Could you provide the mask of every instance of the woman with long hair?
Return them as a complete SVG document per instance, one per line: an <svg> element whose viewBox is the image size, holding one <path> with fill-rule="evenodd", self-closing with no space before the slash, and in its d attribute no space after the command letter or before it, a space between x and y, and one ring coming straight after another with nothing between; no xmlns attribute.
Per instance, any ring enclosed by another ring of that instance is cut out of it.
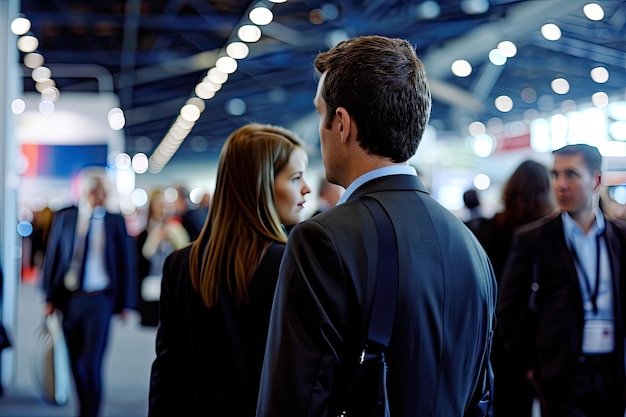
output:
<svg viewBox="0 0 626 417"><path fill-rule="evenodd" d="M199 237L193 243L169 256L164 265L160 302L160 322L156 338L156 358L152 366L149 399L149 416L254 415L271 307L280 263L287 238L283 225L296 223L302 220L305 197L311 190L302 175L309 160L301 142L293 133L281 128L267 125L250 124L237 129L225 142L218 163L216 186L207 218Z"/></svg>
<svg viewBox="0 0 626 417"><path fill-rule="evenodd" d="M550 172L546 166L533 160L525 160L515 170L508 179L502 191L502 201L505 209L488 218L477 218L467 223L489 256L493 267L499 284L516 229L522 226L554 213L556 206L551 187ZM525 378L519 378L517 368L523 363L509 363L501 359L502 348L498 333L494 334L491 358L495 377L494 415L498 416L517 417L531 417L535 391L530 381Z"/></svg>

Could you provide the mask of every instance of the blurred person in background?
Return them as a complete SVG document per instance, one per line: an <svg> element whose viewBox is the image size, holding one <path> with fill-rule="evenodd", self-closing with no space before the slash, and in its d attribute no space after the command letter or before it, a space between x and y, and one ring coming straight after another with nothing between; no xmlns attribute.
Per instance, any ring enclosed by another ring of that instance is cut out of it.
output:
<svg viewBox="0 0 626 417"><path fill-rule="evenodd" d="M335 184L330 183L326 178L321 178L319 186L317 204L316 210L313 214L313 216L318 214L336 205L341 196L344 191L343 187Z"/></svg>
<svg viewBox="0 0 626 417"><path fill-rule="evenodd" d="M624 338L626 334L626 268L623 263L626 258L626 228L623 223L605 217L599 207L598 199L602 176L602 156L596 147L584 144L574 144L555 150L551 172L553 192L560 212L517 229L503 272L498 302L498 336L501 342L502 361L520 363L519 372L533 380L538 388L542 417L623 417L625 408Z"/></svg>
<svg viewBox="0 0 626 417"><path fill-rule="evenodd" d="M479 217L465 223L475 235L490 257L496 276L499 282L513 236L513 232L517 227L554 213L556 206L551 188L549 171L546 166L536 161L526 160L519 165L507 180L503 188L501 197L504 209L489 218Z"/></svg>
<svg viewBox="0 0 626 417"><path fill-rule="evenodd" d="M255 412L259 379L265 347L269 317L281 259L287 238L283 224L294 224L302 220L305 197L311 190L302 176L309 160L299 138L289 131L269 125L250 124L237 129L225 142L219 159L215 191L207 219L200 235L192 244L171 254L165 262L160 306L160 321L156 338L156 358L152 366L149 399L149 416L253 416Z"/></svg>
<svg viewBox="0 0 626 417"><path fill-rule="evenodd" d="M483 216L482 208L477 189L472 188L465 191L462 196L465 208L467 213L465 217L466 221L470 221L474 219L479 218Z"/></svg>
<svg viewBox="0 0 626 417"><path fill-rule="evenodd" d="M475 235L490 257L498 283L500 282L504 265L510 249L514 231L520 226L554 213L556 207L551 189L549 169L542 164L531 160L526 160L519 165L508 179L502 191L504 210L489 218L476 218L466 223ZM518 368L522 365L520 361L503 361L500 357L501 348L497 332L494 336L491 358L495 377L495 389L494 412L495 416L512 417L531 417L535 391L533 385Z"/></svg>
<svg viewBox="0 0 626 417"><path fill-rule="evenodd" d="M138 309L141 318L140 323L144 326L155 327L158 323L158 302L160 294L162 271L165 259L169 254L189 243L189 236L178 218L174 216L173 206L165 200L162 189L156 189L151 192L149 199L148 217L146 227L136 238L138 261Z"/></svg>
<svg viewBox="0 0 626 417"><path fill-rule="evenodd" d="M127 231L124 218L120 214L107 211L108 184L104 169L90 168L81 173L81 186L82 194L77 206L66 207L55 214L49 236L43 267L43 289L46 295L45 315L53 314L58 309L62 314L62 325L65 336L79 404L79 417L98 417L100 412L103 384L102 377L102 364L109 336L111 315L119 314L121 319L125 319L129 310L136 307L136 261L135 246Z"/></svg>
<svg viewBox="0 0 626 417"><path fill-rule="evenodd" d="M205 191L197 207L188 210L181 218L183 225L189 235L189 240L192 241L196 240L200 233L207 217L210 204L211 197L209 193Z"/></svg>

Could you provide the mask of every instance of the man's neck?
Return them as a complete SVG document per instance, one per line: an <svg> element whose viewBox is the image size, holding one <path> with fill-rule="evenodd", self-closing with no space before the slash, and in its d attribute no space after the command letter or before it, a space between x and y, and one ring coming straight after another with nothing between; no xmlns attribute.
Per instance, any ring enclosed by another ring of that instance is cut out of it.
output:
<svg viewBox="0 0 626 417"><path fill-rule="evenodd" d="M586 234L590 230L593 225L595 221L595 213L596 211L593 205L591 208L577 213L569 212L568 213L573 220L581 227L582 231Z"/></svg>

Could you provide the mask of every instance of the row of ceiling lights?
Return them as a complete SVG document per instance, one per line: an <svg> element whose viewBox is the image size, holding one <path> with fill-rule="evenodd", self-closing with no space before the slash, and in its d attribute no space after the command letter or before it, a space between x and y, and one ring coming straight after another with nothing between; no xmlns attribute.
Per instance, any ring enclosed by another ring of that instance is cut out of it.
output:
<svg viewBox="0 0 626 417"><path fill-rule="evenodd" d="M488 56L489 60L493 65L500 66L505 65L508 59L514 57L517 53L517 47L512 41L503 41L498 44L496 48L490 51ZM451 65L451 70L454 75L458 77L467 77L472 74L473 70L472 65L466 60L461 59L454 61ZM583 12L588 19L594 21L598 21L604 19L604 11L600 4L594 3L588 3L583 8ZM551 23L547 23L541 27L540 32L545 39L551 41L558 41L561 37L561 31L557 24ZM593 81L599 84L607 83L609 76L609 72L605 67L600 66L590 69L590 76ZM551 88L555 94L562 95L567 94L570 89L570 84L565 78L559 77L551 81ZM501 95L495 99L494 104L497 110L503 113L510 112L513 108L513 99L506 95ZM590 97L593 104L598 107L602 108L607 106L609 101L608 95L604 92L597 92ZM530 88L526 88L521 93L522 100L527 103L533 103L537 98L536 92Z"/></svg>
<svg viewBox="0 0 626 417"><path fill-rule="evenodd" d="M253 6L247 16L252 24L243 24L236 29L236 40L229 41L225 48L225 54L216 61L215 66L209 69L204 77L194 88L193 94L181 109L177 117L160 143L149 158L149 172L154 173L159 173L175 153L192 130L205 108L204 100L212 99L227 80L229 76L237 70L237 60L248 56L249 50L247 43L253 43L258 41L262 34L259 26L265 26L273 21L273 14L270 9L272 5L266 5ZM287 0L269 0L273 3L282 3Z"/></svg>
<svg viewBox="0 0 626 417"><path fill-rule="evenodd" d="M44 65L44 58L42 54L38 52L39 42L38 38L30 32L31 27L31 23L29 19L23 16L19 16L11 22L10 28L13 34L18 36L17 43L18 50L25 54L23 58L23 62L26 67L31 69L31 77L35 83L36 90L40 92L41 98L38 105L39 112L44 115L51 115L55 109L55 103L60 97L60 93L52 76L52 70ZM114 108L109 111L108 116L109 127L115 130L121 130L125 124L125 119L123 111L118 108ZM11 109L14 114L18 115L24 112L26 108L26 102L21 98L15 98L11 104Z"/></svg>
<svg viewBox="0 0 626 417"><path fill-rule="evenodd" d="M272 23L273 15L269 7L263 6L254 6L248 14L251 24L244 24L237 29L237 40L228 43L225 49L225 54L216 61L215 66L207 71L206 76L194 87L194 95L190 97L180 111L178 116L157 148L149 159L143 153L135 168L138 173L149 171L155 173L160 172L178 149L193 128L205 108L204 100L211 99L221 88L228 78L237 68L237 60L248 56L249 48L246 43L253 43L259 40L262 34L259 27ZM43 56L37 52L39 41L30 33L31 21L21 16L13 20L11 27L12 32L19 37L17 44L19 50L25 53L24 65L32 69L32 77L41 96L39 108L44 115L54 112L54 101L58 100L59 92L52 78L50 69L44 66ZM508 59L516 56L517 48L511 41L503 41L489 53L489 60L495 65L504 65ZM604 16L603 8L598 3L588 3L582 9L587 18L594 21L602 20ZM472 65L464 60L456 60L451 66L452 73L459 77L468 77L472 72ZM123 111L117 108L110 111L108 116L110 127L116 130L122 129L125 123ZM560 39L561 31L557 25L551 23L543 26L540 31L546 40L556 41ZM503 95L495 99L495 107L502 112L512 111L514 101L508 96ZM551 87L556 94L566 94L569 90L569 83L564 77L552 80ZM591 78L598 83L605 83L609 77L608 70L602 66L591 69ZM608 95L603 92L596 92L591 101L598 107L605 107L608 103ZM17 114L25 110L24 100L18 99L12 103L12 111ZM522 93L522 100L529 102L536 100L536 92L525 89ZM273 3L281 3L287 0L269 0ZM480 5L467 3L475 9Z"/></svg>

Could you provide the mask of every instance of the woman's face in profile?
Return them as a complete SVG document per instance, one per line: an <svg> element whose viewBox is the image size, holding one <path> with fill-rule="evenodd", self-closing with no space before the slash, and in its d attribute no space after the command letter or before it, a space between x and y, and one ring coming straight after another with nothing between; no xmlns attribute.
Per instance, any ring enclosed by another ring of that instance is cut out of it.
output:
<svg viewBox="0 0 626 417"><path fill-rule="evenodd" d="M274 184L274 202L282 224L288 225L292 225L297 223L302 220L305 200L304 196L312 191L302 176L308 163L308 159L305 151L300 148L296 148L291 154L288 162L275 177Z"/></svg>

